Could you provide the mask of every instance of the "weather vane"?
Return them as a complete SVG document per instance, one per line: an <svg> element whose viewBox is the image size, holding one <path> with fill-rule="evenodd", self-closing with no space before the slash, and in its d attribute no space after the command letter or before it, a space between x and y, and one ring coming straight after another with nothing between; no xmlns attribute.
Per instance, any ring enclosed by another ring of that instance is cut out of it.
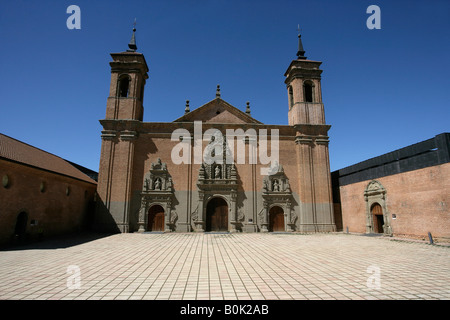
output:
<svg viewBox="0 0 450 320"><path fill-rule="evenodd" d="M135 17L133 25L133 29L136 29L136 19Z"/></svg>

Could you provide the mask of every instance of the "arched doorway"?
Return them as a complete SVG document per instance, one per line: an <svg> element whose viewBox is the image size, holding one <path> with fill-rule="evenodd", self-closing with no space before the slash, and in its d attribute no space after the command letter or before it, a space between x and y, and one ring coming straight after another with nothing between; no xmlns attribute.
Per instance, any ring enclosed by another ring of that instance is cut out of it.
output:
<svg viewBox="0 0 450 320"><path fill-rule="evenodd" d="M285 231L284 218L284 212L282 208L278 206L273 206L269 211L269 232Z"/></svg>
<svg viewBox="0 0 450 320"><path fill-rule="evenodd" d="M16 238L20 241L21 241L25 240L25 236L27 227L28 216L26 212L20 212L18 216L17 217L16 222L15 229L14 233Z"/></svg>
<svg viewBox="0 0 450 320"><path fill-rule="evenodd" d="M227 203L224 199L220 198L214 198L209 201L207 205L206 220L206 231L228 231L228 207Z"/></svg>
<svg viewBox="0 0 450 320"><path fill-rule="evenodd" d="M384 233L383 227L384 223L383 213L381 205L377 203L374 203L371 208L371 212L373 216L374 230L375 233Z"/></svg>
<svg viewBox="0 0 450 320"><path fill-rule="evenodd" d="M164 219L165 213L163 207L159 205L153 205L149 210L148 217L148 221L147 230L150 231L163 231L165 230L164 223Z"/></svg>

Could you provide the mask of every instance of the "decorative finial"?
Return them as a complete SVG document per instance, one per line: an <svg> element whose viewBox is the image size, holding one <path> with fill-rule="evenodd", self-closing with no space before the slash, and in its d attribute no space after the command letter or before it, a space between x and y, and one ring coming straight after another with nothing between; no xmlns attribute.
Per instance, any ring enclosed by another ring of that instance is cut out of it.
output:
<svg viewBox="0 0 450 320"><path fill-rule="evenodd" d="M126 51L131 52L135 52L137 49L136 40L135 40L136 22L136 17L133 24L133 32L132 37L129 44L128 45L129 49Z"/></svg>
<svg viewBox="0 0 450 320"><path fill-rule="evenodd" d="M216 94L216 98L220 98L221 94L220 93L220 85L217 85Z"/></svg>
<svg viewBox="0 0 450 320"><path fill-rule="evenodd" d="M186 100L186 102L185 113L189 113L190 112L189 101L190 100Z"/></svg>
<svg viewBox="0 0 450 320"><path fill-rule="evenodd" d="M246 114L251 115L250 106L250 102L247 101L246 104L247 104L246 109Z"/></svg>
<svg viewBox="0 0 450 320"><path fill-rule="evenodd" d="M300 28L298 24L298 50L297 55L298 59L304 60L307 58L304 56L305 52L306 51L304 51L301 39Z"/></svg>

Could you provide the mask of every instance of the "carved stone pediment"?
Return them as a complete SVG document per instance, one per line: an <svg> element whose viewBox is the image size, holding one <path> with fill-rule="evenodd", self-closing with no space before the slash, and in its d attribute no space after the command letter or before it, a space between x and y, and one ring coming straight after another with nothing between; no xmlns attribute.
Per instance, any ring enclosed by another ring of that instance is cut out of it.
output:
<svg viewBox="0 0 450 320"><path fill-rule="evenodd" d="M198 185L200 189L219 189L223 187L237 186L237 177L236 168L234 164L229 164L221 163L223 164L215 163L209 164L203 163L199 171Z"/></svg>
<svg viewBox="0 0 450 320"><path fill-rule="evenodd" d="M206 156L199 170L198 183L197 182L199 189L204 190L227 188L237 185L237 175L235 163L226 162L230 160L231 152L229 149L225 139L220 132L218 132L211 136L211 140L205 150Z"/></svg>
<svg viewBox="0 0 450 320"><path fill-rule="evenodd" d="M374 194L385 193L386 193L386 191L384 187L378 181L374 180L372 180L367 186L365 190L365 194L366 196Z"/></svg>
<svg viewBox="0 0 450 320"><path fill-rule="evenodd" d="M290 194L292 193L289 182L289 180L286 176L283 168L281 164L277 163L269 169L269 175L264 178L263 183L263 196L265 195Z"/></svg>
<svg viewBox="0 0 450 320"><path fill-rule="evenodd" d="M173 184L171 176L168 172L166 164L161 162L159 157L156 162L152 163L149 172L146 173L144 180L143 192L150 193L157 192L173 192Z"/></svg>

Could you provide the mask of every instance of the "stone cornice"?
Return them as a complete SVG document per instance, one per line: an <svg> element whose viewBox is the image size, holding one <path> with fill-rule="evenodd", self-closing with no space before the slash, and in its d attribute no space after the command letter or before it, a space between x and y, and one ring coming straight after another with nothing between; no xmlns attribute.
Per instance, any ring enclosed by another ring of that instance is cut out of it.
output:
<svg viewBox="0 0 450 320"><path fill-rule="evenodd" d="M314 145L312 144L321 145L328 145L329 143L329 137L327 136L305 136L301 135L303 136L297 136L295 139L295 143L298 144L309 144Z"/></svg>
<svg viewBox="0 0 450 320"><path fill-rule="evenodd" d="M114 130L105 130L101 132L101 138L104 140L112 140L116 138L118 134L118 132Z"/></svg>
<svg viewBox="0 0 450 320"><path fill-rule="evenodd" d="M129 141L134 140L138 137L138 133L136 131L132 131L126 130L120 132L120 136L121 140L127 140Z"/></svg>

